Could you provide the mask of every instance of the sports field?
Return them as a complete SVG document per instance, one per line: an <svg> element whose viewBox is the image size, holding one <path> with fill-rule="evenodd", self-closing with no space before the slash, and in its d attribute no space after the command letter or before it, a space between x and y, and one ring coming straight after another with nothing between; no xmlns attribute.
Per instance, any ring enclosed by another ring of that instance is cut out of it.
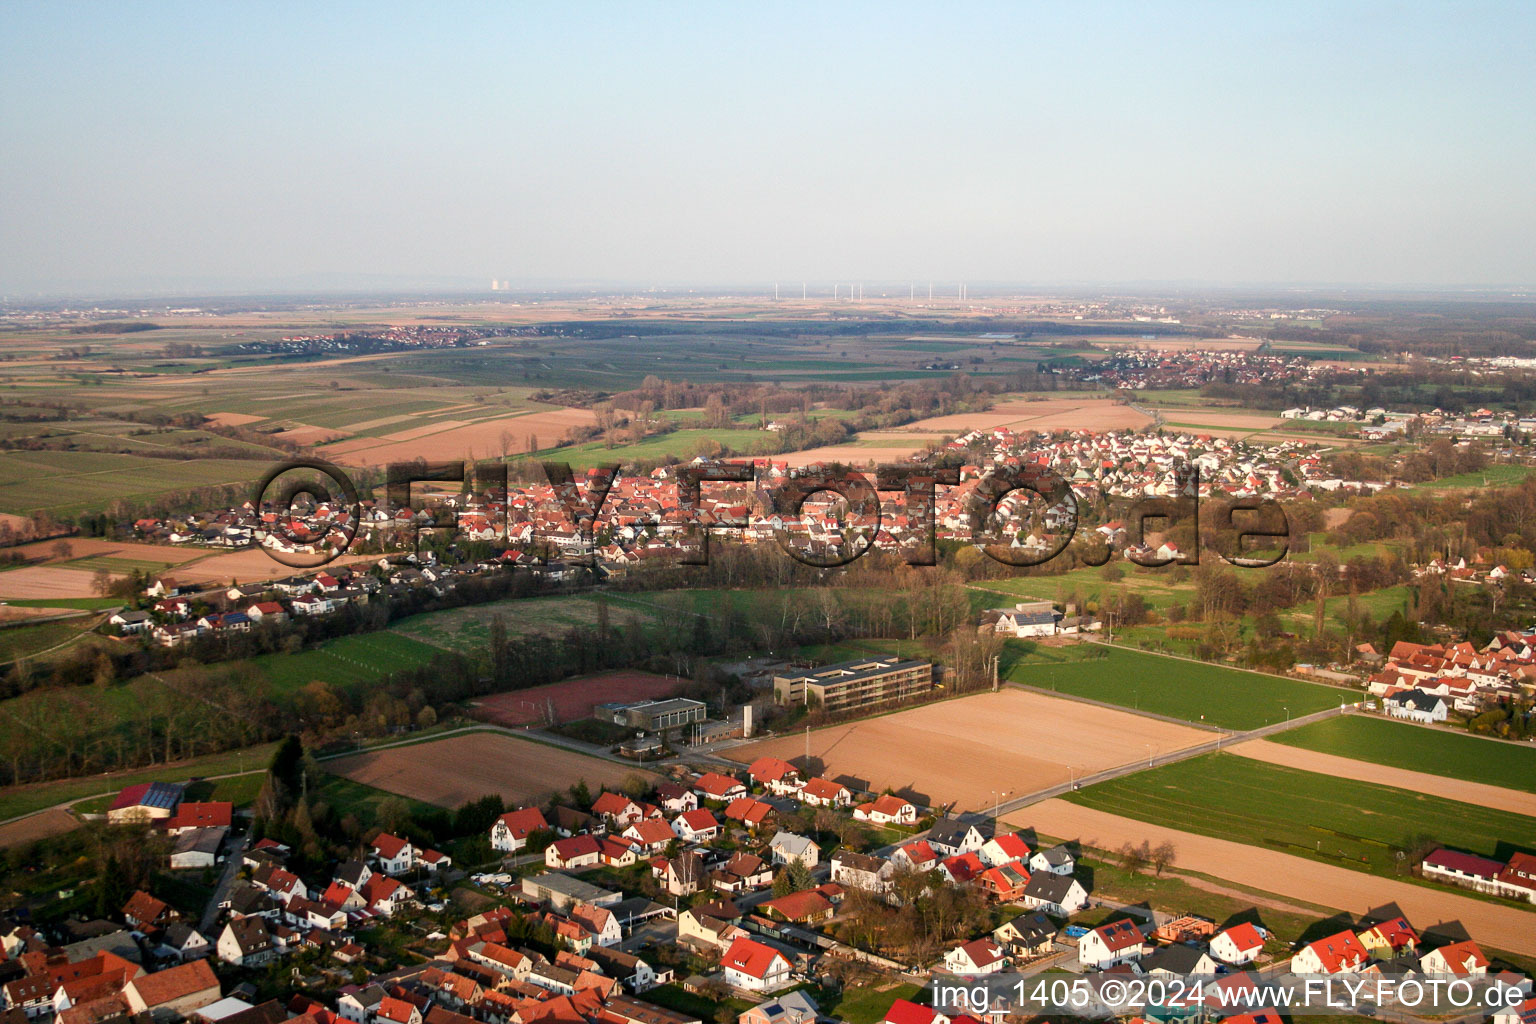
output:
<svg viewBox="0 0 1536 1024"><path fill-rule="evenodd" d="M805 735L791 735L731 748L721 754L746 764L763 755L785 758L814 772L872 792L888 788L925 805L953 804L962 809L980 810L1000 801L1066 782L1083 775L1210 741L1210 732L1016 689L977 694L814 731L809 738L810 758L807 766Z"/></svg>
<svg viewBox="0 0 1536 1024"><path fill-rule="evenodd" d="M1270 737L1272 742L1369 762L1536 793L1536 745L1505 743L1444 729L1425 728L1386 718L1358 714L1330 718Z"/></svg>
<svg viewBox="0 0 1536 1024"><path fill-rule="evenodd" d="M1436 843L1482 855L1506 860L1511 848L1536 848L1536 818L1381 785L1275 765L1228 753L1207 754L1095 785L1066 797L1070 802L1168 827L1268 848L1387 876L1400 874L1395 851L1415 836L1430 836Z"/></svg>
<svg viewBox="0 0 1536 1024"><path fill-rule="evenodd" d="M1052 664L1016 663L1006 671L1010 680L1151 713L1238 730L1252 729L1358 700L1358 695L1350 691L1226 667L1112 647L1099 647L1102 657Z"/></svg>
<svg viewBox="0 0 1536 1024"><path fill-rule="evenodd" d="M435 648L408 637L389 632L374 632L342 637L327 641L312 649L292 654L272 654L259 656L250 660L272 683L274 694L291 693L316 679L343 687L379 678L393 671L426 664L439 652Z"/></svg>
<svg viewBox="0 0 1536 1024"><path fill-rule="evenodd" d="M502 617L509 638L557 635L574 628L595 628L599 619L599 603L594 595L580 594L521 598L455 608L415 615L391 625L390 632L406 636L436 647L468 653L484 652L490 640L491 624L496 615ZM618 629L632 614L647 625L658 617L654 608L624 602L616 595L610 603L611 622Z"/></svg>
<svg viewBox="0 0 1536 1024"><path fill-rule="evenodd" d="M616 790L629 776L640 775L655 782L655 776L634 768L499 733L473 732L437 740L359 754L327 762L327 770L359 783L451 809L484 795L499 793L511 804L529 804L584 780L594 792L601 786Z"/></svg>
<svg viewBox="0 0 1536 1024"><path fill-rule="evenodd" d="M555 722L564 723L590 717L596 704L613 702L663 698L677 695L687 683L685 679L632 670L600 673L540 686L506 692L483 698L476 703L476 716L488 721L510 726L549 724L552 708Z"/></svg>

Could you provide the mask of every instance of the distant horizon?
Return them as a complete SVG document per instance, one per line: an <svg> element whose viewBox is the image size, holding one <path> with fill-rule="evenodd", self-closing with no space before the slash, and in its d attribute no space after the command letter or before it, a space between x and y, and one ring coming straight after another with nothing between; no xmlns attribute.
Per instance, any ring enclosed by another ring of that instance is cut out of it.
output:
<svg viewBox="0 0 1536 1024"><path fill-rule="evenodd" d="M1536 85L1536 5L1502 0L1442 6L1320 1L1266 8L1186 0L1152 7L1108 0L1071 4L791 3L758 8L686 3L659 9L539 3L208 5L172 0L157 5L0 4L0 297L429 287L472 287L494 277L522 287L671 283L710 289L803 280L1034 282L1034 286L1522 290L1536 287L1536 135L1525 126Z"/></svg>
<svg viewBox="0 0 1536 1024"><path fill-rule="evenodd" d="M908 282L807 282L808 296L800 298L800 282L779 281L780 297L774 298L774 282L734 282L715 283L564 280L509 282L510 286L492 290L488 280L478 286L468 281L420 281L299 284L284 282L132 289L106 287L12 295L0 290L0 308L37 308L74 303L163 303L200 299L227 301L248 300L389 301L480 300L489 302L569 296L600 298L687 297L756 300L789 306L800 302L847 305L851 308L874 303L927 304L926 282L913 282L919 292L914 300L904 293ZM1116 297L1194 301L1204 298L1305 299L1384 297L1431 300L1494 299L1536 302L1536 285L1492 284L1437 285L1419 284L1304 282L1076 281L1046 282L966 281L966 299L956 298L957 281L934 282L933 307L1011 299ZM861 301L845 298L850 283L865 288ZM835 283L844 291L835 300L831 290Z"/></svg>

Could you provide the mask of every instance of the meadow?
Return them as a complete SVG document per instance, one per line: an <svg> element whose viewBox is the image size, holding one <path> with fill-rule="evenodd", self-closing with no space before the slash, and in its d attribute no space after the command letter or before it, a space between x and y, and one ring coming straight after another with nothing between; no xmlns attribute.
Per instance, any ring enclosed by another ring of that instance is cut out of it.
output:
<svg viewBox="0 0 1536 1024"><path fill-rule="evenodd" d="M1330 718L1269 737L1271 742L1369 762L1536 793L1536 746L1505 743L1444 729L1419 728L1411 724L1375 716L1351 715Z"/></svg>
<svg viewBox="0 0 1536 1024"><path fill-rule="evenodd" d="M1049 664L1034 659L1016 660L1004 668L1008 680L1183 720L1237 730L1248 730L1356 700L1352 692L1306 682L1113 647L1097 646L1084 649L1082 659Z"/></svg>
<svg viewBox="0 0 1536 1024"><path fill-rule="evenodd" d="M1225 753L1212 753L1111 780L1068 795L1072 803L1166 827L1262 847L1392 877L1408 874L1397 855L1402 847L1420 845L1416 838L1503 860L1515 849L1536 847L1536 818L1384 786L1284 767Z"/></svg>
<svg viewBox="0 0 1536 1024"><path fill-rule="evenodd" d="M58 514L104 508L116 499L139 500L195 487L256 482L271 465L264 459L208 459L178 460L109 453L70 451L13 451L0 454L0 513L26 515L38 512Z"/></svg>

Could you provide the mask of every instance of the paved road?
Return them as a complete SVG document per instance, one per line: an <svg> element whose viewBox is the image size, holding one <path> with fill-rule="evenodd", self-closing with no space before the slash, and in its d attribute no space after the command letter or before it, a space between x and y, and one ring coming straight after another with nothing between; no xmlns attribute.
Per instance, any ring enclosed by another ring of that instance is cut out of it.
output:
<svg viewBox="0 0 1536 1024"><path fill-rule="evenodd" d="M240 832L239 843L229 853L219 880L206 906L197 930L212 943L218 938L211 933L220 913L220 904L225 900L243 861L243 854L249 841L249 826Z"/></svg>

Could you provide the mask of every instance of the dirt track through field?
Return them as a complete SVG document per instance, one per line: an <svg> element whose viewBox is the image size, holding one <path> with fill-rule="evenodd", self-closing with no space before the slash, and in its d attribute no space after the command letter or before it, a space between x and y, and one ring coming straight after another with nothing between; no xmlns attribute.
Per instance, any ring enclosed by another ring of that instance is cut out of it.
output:
<svg viewBox="0 0 1536 1024"><path fill-rule="evenodd" d="M1050 836L1076 840L1101 849L1115 849L1127 842L1171 842L1176 850L1176 866L1280 895L1357 914L1395 901L1419 931L1444 922L1459 921L1481 945L1527 956L1536 955L1536 912L1491 903L1455 893L1373 875L1239 843L1198 835L1114 815L1053 798L1026 808L1007 820L1014 827L1031 827Z"/></svg>
<svg viewBox="0 0 1536 1024"><path fill-rule="evenodd" d="M1350 778L1432 795L1458 801L1536 817L1536 794L1517 790L1373 763L1305 749L1261 739L1247 742L1228 748L1229 752L1272 764L1286 766L1342 778Z"/></svg>

